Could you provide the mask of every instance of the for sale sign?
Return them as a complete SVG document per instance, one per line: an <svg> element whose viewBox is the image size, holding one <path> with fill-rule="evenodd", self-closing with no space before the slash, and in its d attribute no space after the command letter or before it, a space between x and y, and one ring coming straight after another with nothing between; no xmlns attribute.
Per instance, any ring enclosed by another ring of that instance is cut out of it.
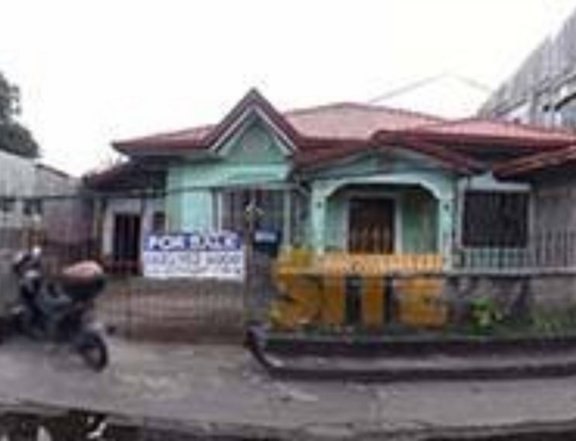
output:
<svg viewBox="0 0 576 441"><path fill-rule="evenodd" d="M226 231L210 232L177 233L163 234L152 234L146 238L143 249L143 272L145 277L154 278L186 278L229 280L243 281L245 273L245 255L241 240L238 234Z"/></svg>

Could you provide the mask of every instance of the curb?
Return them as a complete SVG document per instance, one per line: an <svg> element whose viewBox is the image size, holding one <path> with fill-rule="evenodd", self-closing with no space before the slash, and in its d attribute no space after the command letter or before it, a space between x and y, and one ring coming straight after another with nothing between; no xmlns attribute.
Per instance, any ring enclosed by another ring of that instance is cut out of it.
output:
<svg viewBox="0 0 576 441"><path fill-rule="evenodd" d="M552 338L517 338L504 340L467 338L439 341L410 339L398 340L384 339L360 341L356 340L304 341L297 339L288 341L268 336L262 328L254 327L247 330L246 347L258 363L272 376L278 378L317 381L395 382L406 381L488 380L498 380L563 377L576 375L576 339L572 337ZM370 358L396 359L396 366L366 367L343 367L329 362L343 355L351 356L358 361ZM448 355L467 361L468 365L439 361L427 366L413 366L414 359L434 355ZM323 366L309 366L293 362L303 355L327 357ZM551 360L544 357L548 354L571 350L573 356L562 359ZM524 355L524 359L495 362L496 356ZM482 356L489 356L491 361L486 364ZM398 366L401 357L405 357L405 364ZM477 363L471 363L476 356Z"/></svg>

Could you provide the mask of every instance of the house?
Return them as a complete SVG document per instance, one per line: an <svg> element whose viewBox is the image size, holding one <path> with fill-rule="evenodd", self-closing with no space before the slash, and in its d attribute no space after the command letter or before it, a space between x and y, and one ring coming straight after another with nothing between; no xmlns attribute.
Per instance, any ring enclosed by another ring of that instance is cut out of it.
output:
<svg viewBox="0 0 576 441"><path fill-rule="evenodd" d="M534 222L545 208L534 205L533 180L515 172L534 157L566 154L572 158L576 136L570 133L484 118L453 120L375 105L345 102L281 112L256 90L250 90L219 123L189 129L114 142L113 147L129 159L115 167L86 177L85 184L98 195L97 226L101 232L103 258L118 264L139 262L143 240L149 232L233 230L245 235L250 232L257 248L306 249L329 265L338 266L342 256L361 256L368 262L371 256L389 256L378 261L375 272L408 266L450 269L491 260L495 254L499 264L518 265L532 255L531 238L538 226ZM360 260L347 260L348 269L363 265ZM561 224L551 224L548 229L561 230Z"/></svg>

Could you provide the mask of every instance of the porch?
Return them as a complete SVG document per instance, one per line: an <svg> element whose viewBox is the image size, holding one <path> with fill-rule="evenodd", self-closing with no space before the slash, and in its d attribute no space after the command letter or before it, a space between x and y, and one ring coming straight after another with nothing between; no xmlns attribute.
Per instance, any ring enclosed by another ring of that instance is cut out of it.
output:
<svg viewBox="0 0 576 441"><path fill-rule="evenodd" d="M318 248L328 252L341 251L353 254L440 254L440 214L438 202L429 191L418 185L363 184L348 184L339 187L325 199L325 227Z"/></svg>

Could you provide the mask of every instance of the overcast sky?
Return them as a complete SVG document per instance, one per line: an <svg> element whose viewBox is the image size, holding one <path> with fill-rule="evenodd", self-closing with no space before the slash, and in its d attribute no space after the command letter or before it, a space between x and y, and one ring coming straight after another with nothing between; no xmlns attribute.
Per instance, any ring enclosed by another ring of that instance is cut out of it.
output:
<svg viewBox="0 0 576 441"><path fill-rule="evenodd" d="M449 72L495 88L546 35L554 31L576 6L576 0L283 0L205 0L0 0L3 21L0 27L0 69L22 89L23 119L42 146L45 161L77 176L111 158L110 141L218 121L252 85L257 87L280 109L339 101L367 101L422 79ZM462 117L477 107L486 93L449 78L427 87L385 101L381 104L404 106Z"/></svg>

